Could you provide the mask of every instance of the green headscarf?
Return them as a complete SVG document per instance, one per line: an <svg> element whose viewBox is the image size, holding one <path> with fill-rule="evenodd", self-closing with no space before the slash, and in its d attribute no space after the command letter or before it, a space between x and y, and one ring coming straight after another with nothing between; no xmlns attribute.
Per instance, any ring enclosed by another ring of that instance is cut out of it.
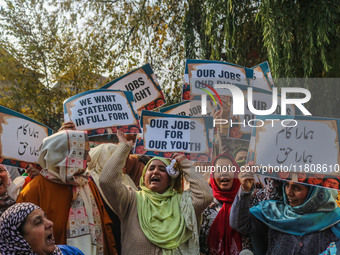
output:
<svg viewBox="0 0 340 255"><path fill-rule="evenodd" d="M192 214L194 211L190 196L189 211L186 207L185 212L183 212L183 208L181 208L182 196L179 192L174 189L177 178L181 178L181 174L175 179L171 179L171 186L162 194L152 191L145 186L144 179L145 173L148 167L153 160L161 160L166 166L170 165L170 161L167 159L159 157L155 157L150 160L144 168L140 183L141 191L137 192L137 209L140 226L143 232L150 242L163 249L163 254L173 254L173 250L177 248L182 244L188 241L193 235L193 230L190 226L188 229L188 223L185 219L189 217L183 213L188 212L190 214L189 218L192 218Z"/></svg>

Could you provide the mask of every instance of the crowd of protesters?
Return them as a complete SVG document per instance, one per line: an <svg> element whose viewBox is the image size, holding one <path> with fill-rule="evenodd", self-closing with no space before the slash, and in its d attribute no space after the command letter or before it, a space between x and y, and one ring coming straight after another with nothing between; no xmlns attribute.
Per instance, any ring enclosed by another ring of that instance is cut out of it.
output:
<svg viewBox="0 0 340 255"><path fill-rule="evenodd" d="M256 187L253 173L241 173L238 168L246 163L247 149L241 147L232 153L229 148L219 148L220 154L214 157L213 166L234 166L237 172L211 172L207 181L201 173L196 171L193 163L180 153L173 153L171 158L138 156L130 153L135 139L125 135L121 130L117 130L118 144L103 144L90 149L87 133L82 131L75 131L73 123L65 123L59 132L44 139L39 156L40 171L30 166L29 182L20 176L13 181L5 166L0 164L0 254L83 254L87 255L104 254L186 254L190 255L279 254L340 254L338 245L340 234L340 210L336 202L337 190L296 183L289 180L272 180L264 187ZM339 188L336 184L328 183L330 188Z"/></svg>

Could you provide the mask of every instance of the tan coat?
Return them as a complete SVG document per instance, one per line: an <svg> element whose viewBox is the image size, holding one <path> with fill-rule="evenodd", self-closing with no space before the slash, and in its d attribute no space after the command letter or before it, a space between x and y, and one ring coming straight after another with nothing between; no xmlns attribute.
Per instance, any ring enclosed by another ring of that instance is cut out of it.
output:
<svg viewBox="0 0 340 255"><path fill-rule="evenodd" d="M122 184L122 171L127 157L130 151L130 147L125 144L119 144L118 148L105 165L100 176L100 184L103 191L113 209L118 216L121 222L122 244L122 255L133 255L158 255L162 254L162 249L151 243L145 236L139 224L137 212L137 208L136 191ZM193 206L195 210L197 219L200 219L201 214L204 210L211 202L213 198L212 191L208 184L203 178L201 174L195 172L195 170L189 160L185 160L181 163L185 178L190 184L190 189L192 193L192 198Z"/></svg>

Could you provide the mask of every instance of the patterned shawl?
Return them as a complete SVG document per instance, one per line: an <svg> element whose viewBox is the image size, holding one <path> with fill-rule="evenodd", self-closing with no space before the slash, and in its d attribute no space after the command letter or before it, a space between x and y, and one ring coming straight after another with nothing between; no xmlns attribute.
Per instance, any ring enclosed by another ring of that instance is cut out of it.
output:
<svg viewBox="0 0 340 255"><path fill-rule="evenodd" d="M31 203L19 203L13 205L4 212L0 218L0 252L2 255L23 254L31 255L35 255L28 243L21 234L19 230L22 226L25 220L32 211L41 208ZM56 255L63 255L58 246L55 246L55 251L51 254Z"/></svg>
<svg viewBox="0 0 340 255"><path fill-rule="evenodd" d="M59 132L44 139L39 156L39 163L43 169L40 174L52 182L67 184L72 186L73 194L73 200L70 209L67 230L67 245L78 247L86 254L104 254L103 235L101 225L101 220L98 208L93 194L88 183L88 180L84 173L86 168L86 162L87 154L89 150L87 141L87 133L82 131L70 131L69 130Z"/></svg>
<svg viewBox="0 0 340 255"><path fill-rule="evenodd" d="M261 202L257 205L250 208L250 212L257 218L259 219L271 228L289 234L300 236L330 228L337 237L340 237L340 227L338 223L340 222L340 210L337 206L335 199L337 195L337 191L315 186L310 186L307 197L304 203L300 206L292 207L287 203L287 198L284 191L284 201L269 200Z"/></svg>

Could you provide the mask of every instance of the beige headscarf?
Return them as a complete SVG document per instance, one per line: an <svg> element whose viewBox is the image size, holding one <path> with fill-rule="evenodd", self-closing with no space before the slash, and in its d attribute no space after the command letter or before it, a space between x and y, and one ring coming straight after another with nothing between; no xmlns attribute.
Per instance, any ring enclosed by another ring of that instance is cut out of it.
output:
<svg viewBox="0 0 340 255"><path fill-rule="evenodd" d="M100 214L93 194L88 183L88 180L84 173L86 168L86 159L88 151L87 146L87 133L82 131L70 131L68 130L59 132L44 139L39 156L39 164L44 169L40 172L44 177L53 182L67 184L72 186L73 194L73 198L70 209L67 230L67 244L73 246L77 247L82 250L84 254L104 254L103 237Z"/></svg>
<svg viewBox="0 0 340 255"><path fill-rule="evenodd" d="M102 197L108 206L112 209L110 204L108 202L99 184L99 177L105 164L114 152L117 149L118 145L110 143L106 143L95 147L90 150L91 161L88 165L87 171L91 176L96 184L99 191ZM122 177L122 183L136 190L138 189L132 180L127 174L123 174Z"/></svg>

